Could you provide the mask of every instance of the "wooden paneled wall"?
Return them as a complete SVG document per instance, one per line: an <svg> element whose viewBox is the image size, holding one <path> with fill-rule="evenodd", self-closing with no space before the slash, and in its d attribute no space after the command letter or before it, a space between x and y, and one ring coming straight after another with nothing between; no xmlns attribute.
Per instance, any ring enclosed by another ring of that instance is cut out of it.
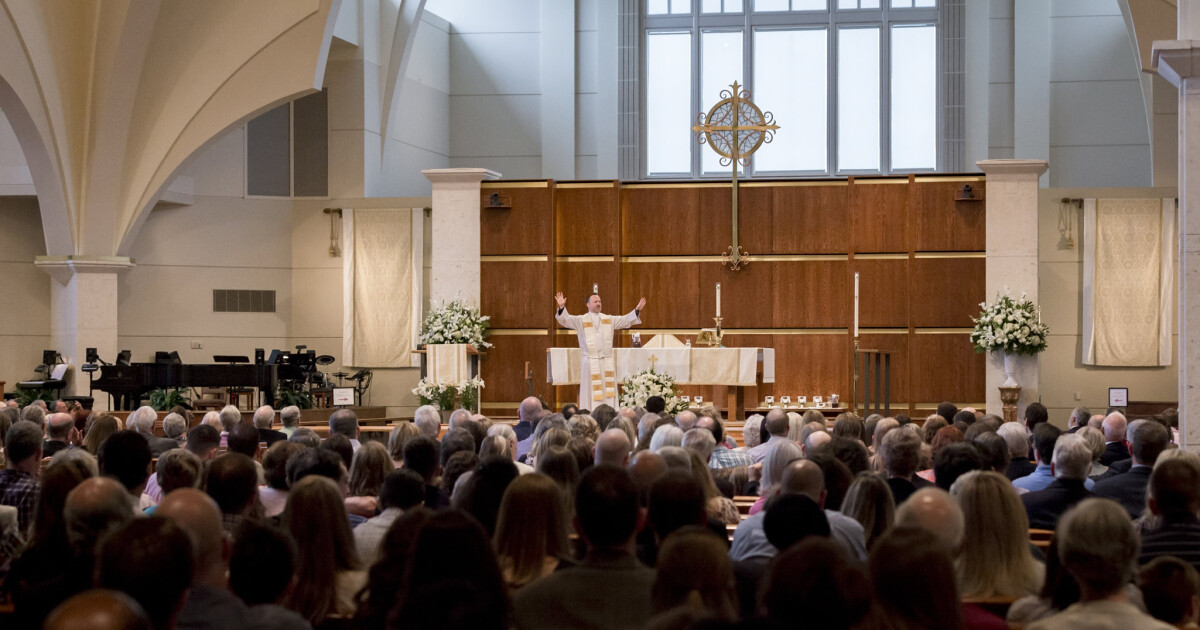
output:
<svg viewBox="0 0 1200 630"><path fill-rule="evenodd" d="M848 179L844 180L744 182L739 189L739 237L752 259L744 269L732 272L719 261L731 240L731 191L729 183L654 183L515 181L484 182L484 197L499 192L509 207L490 209L482 198L482 311L492 316L492 349L482 363L484 413L509 416L526 393L525 364L531 369L535 393L556 405L575 400L576 387L550 387L546 382L546 348L576 345L574 333L556 328L553 293L564 292L570 312L581 312L593 285L598 283L607 313L625 313L644 295L649 303L642 315L642 340L659 331L693 339L699 328L714 325L716 283L721 281L726 346L769 346L777 349L776 383L759 391L763 395L839 395L850 400L854 272L860 272L860 347L892 352L891 393L894 413L924 414L942 400L981 406L984 396L984 357L974 352L969 341L970 319L984 299L984 181L979 175ZM977 200L955 200L964 183L972 184ZM713 388L697 387L684 390L711 397ZM629 346L629 333L622 333L617 345Z"/></svg>

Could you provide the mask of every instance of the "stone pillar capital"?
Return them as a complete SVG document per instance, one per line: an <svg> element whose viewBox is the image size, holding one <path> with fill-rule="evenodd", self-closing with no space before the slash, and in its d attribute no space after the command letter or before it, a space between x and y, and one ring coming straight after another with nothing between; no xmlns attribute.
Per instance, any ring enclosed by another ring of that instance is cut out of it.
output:
<svg viewBox="0 0 1200 630"><path fill-rule="evenodd" d="M61 284L65 284L73 277L78 274L93 273L108 273L117 274L131 269L136 265L130 257L106 256L39 256L35 258L34 265L45 272Z"/></svg>
<svg viewBox="0 0 1200 630"><path fill-rule="evenodd" d="M1185 80L1200 75L1200 40L1162 40L1153 42L1151 54L1152 69L1165 79L1178 88L1182 88Z"/></svg>
<svg viewBox="0 0 1200 630"><path fill-rule="evenodd" d="M436 186L440 185L473 184L477 185L484 180L495 180L501 177L500 173L484 168L447 168L443 169L426 169L421 172Z"/></svg>
<svg viewBox="0 0 1200 630"><path fill-rule="evenodd" d="M1048 162L1044 160L1032 159L990 159L976 162L977 166L988 176L989 181L996 179L1003 179L1012 180L1024 178L1036 179L1048 170Z"/></svg>

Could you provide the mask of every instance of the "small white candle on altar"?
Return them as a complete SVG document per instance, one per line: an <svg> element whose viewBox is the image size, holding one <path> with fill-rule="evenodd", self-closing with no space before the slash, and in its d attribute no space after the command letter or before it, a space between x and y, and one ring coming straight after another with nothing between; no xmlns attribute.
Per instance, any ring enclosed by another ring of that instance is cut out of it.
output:
<svg viewBox="0 0 1200 630"><path fill-rule="evenodd" d="M854 279L854 307L853 334L854 338L858 338L859 334L859 272L855 272Z"/></svg>
<svg viewBox="0 0 1200 630"><path fill-rule="evenodd" d="M717 282L716 285L716 316L719 317L721 316L721 283Z"/></svg>

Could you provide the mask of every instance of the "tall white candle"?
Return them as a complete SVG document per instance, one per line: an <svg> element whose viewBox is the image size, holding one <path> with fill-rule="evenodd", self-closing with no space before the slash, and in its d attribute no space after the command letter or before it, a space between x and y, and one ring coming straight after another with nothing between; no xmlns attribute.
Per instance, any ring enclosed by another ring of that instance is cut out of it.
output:
<svg viewBox="0 0 1200 630"><path fill-rule="evenodd" d="M854 306L853 335L855 339L859 336L859 272L855 272L854 279Z"/></svg>
<svg viewBox="0 0 1200 630"><path fill-rule="evenodd" d="M719 317L721 316L721 283L717 282L716 285L716 316Z"/></svg>

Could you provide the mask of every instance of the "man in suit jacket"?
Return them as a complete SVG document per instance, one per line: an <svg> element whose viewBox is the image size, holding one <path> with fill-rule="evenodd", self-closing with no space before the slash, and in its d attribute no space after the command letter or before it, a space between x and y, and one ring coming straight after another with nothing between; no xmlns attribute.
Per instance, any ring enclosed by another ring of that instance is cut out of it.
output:
<svg viewBox="0 0 1200 630"><path fill-rule="evenodd" d="M288 439L287 435L281 431L273 429L272 425L275 418L275 412L273 408L267 404L258 408L255 412L253 418L253 423L259 434L259 442L266 442L268 447L279 441Z"/></svg>
<svg viewBox="0 0 1200 630"><path fill-rule="evenodd" d="M149 406L143 406L133 412L126 421L135 431L146 439L150 447L152 457L157 457L168 450L179 447L174 440L153 435L154 424L157 419L157 412Z"/></svg>
<svg viewBox="0 0 1200 630"><path fill-rule="evenodd" d="M634 554L635 535L646 519L639 505L637 488L629 474L623 469L608 465L592 466L581 478L576 494L576 531L587 546L587 553L580 565L555 572L519 590L513 598L514 623L519 630L562 628L613 630L643 627L651 616L650 594L655 578L655 572L640 564Z"/></svg>
<svg viewBox="0 0 1200 630"><path fill-rule="evenodd" d="M1062 514L1075 504L1092 495L1085 487L1084 483L1091 468L1092 460L1091 450L1084 438L1076 435L1062 435L1055 444L1052 459L1052 471L1056 479L1043 490L1028 493L1020 496L1027 513L1031 528L1053 530Z"/></svg>
<svg viewBox="0 0 1200 630"><path fill-rule="evenodd" d="M1102 427L1106 442L1106 451L1101 455L1100 464L1110 467L1114 462L1129 458L1130 454L1125 444L1127 424L1126 418L1119 412L1114 412L1106 416L1103 422Z"/></svg>
<svg viewBox="0 0 1200 630"><path fill-rule="evenodd" d="M1137 519L1144 510L1147 486L1155 462L1170 440L1169 432L1164 425L1153 421L1136 421L1130 425L1133 429L1131 445L1131 467L1127 473L1114 476L1096 483L1094 489L1096 496L1116 500L1127 510L1132 518Z"/></svg>
<svg viewBox="0 0 1200 630"><path fill-rule="evenodd" d="M1091 412L1086 407L1078 406L1072 412L1068 420L1068 428L1066 433L1075 433L1082 428L1088 426L1088 422L1091 416Z"/></svg>
<svg viewBox="0 0 1200 630"><path fill-rule="evenodd" d="M1002 424L997 432L1004 439L1009 448L1011 460L1005 474L1009 480L1014 480L1034 472L1037 466L1028 459L1028 442L1026 430L1020 423L1013 422Z"/></svg>
<svg viewBox="0 0 1200 630"><path fill-rule="evenodd" d="M1200 567L1200 519L1196 516L1200 508L1200 467L1188 459L1172 458L1155 466L1150 477L1148 508L1157 518L1159 524L1154 528L1143 532L1139 564L1145 564L1160 556L1173 556L1191 564L1195 567Z"/></svg>

